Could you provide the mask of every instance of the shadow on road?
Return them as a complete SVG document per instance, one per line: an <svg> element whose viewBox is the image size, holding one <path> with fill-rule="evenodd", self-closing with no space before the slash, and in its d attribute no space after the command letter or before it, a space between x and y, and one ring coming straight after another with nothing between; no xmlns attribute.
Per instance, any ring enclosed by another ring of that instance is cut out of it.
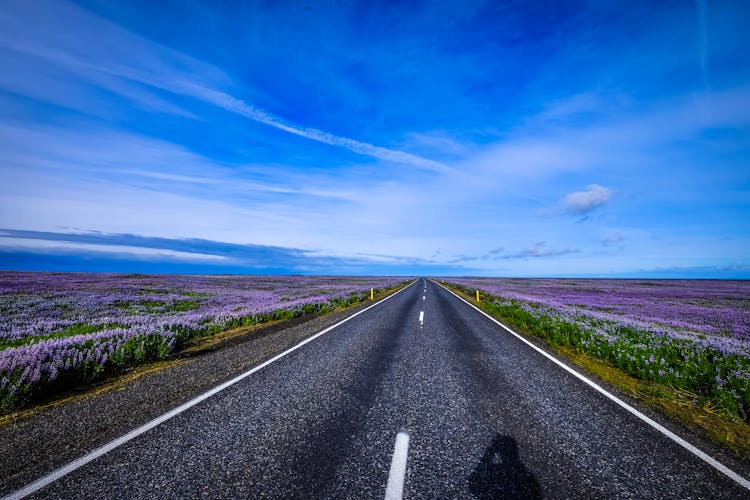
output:
<svg viewBox="0 0 750 500"><path fill-rule="evenodd" d="M470 492L479 499L513 499L517 498L530 499L538 499L542 498L539 484L533 474L529 472L519 458L517 443L512 437L497 435L485 452L481 460L469 477L469 484Z"/></svg>

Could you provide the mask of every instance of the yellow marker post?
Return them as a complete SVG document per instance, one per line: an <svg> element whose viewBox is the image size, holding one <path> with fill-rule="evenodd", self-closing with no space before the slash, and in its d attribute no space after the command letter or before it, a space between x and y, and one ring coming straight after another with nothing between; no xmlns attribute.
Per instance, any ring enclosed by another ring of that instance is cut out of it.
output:
<svg viewBox="0 0 750 500"><path fill-rule="evenodd" d="M374 298L374 289L372 288L371 287L370 300L373 300Z"/></svg>
<svg viewBox="0 0 750 500"><path fill-rule="evenodd" d="M480 293L478 289L476 291L476 301L479 302L480 302Z"/></svg>

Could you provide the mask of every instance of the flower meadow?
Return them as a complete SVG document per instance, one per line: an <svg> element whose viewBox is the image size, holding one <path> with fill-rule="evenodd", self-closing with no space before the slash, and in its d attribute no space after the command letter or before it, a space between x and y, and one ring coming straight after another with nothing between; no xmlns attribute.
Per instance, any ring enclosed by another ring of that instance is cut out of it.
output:
<svg viewBox="0 0 750 500"><path fill-rule="evenodd" d="M109 372L121 370L145 361L165 358L193 338L237 327L325 312L369 298L370 288L380 291L401 284L405 278L385 277L221 276L144 275L0 272L0 409L5 411L21 406L32 398L74 385L89 382Z"/></svg>
<svg viewBox="0 0 750 500"><path fill-rule="evenodd" d="M453 278L446 281L472 295L479 289L485 307L507 321L544 338L553 345L562 345L603 360L638 378L658 382L690 394L697 400L727 417L749 421L750 407L750 281L688 280L540 279L483 278Z"/></svg>

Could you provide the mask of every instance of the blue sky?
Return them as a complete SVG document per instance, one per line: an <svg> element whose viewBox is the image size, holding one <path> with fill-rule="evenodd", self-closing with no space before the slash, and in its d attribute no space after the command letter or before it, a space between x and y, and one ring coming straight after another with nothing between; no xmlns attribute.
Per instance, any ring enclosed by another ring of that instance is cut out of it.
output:
<svg viewBox="0 0 750 500"><path fill-rule="evenodd" d="M750 4L743 1L606 2L243 2L137 2L9 0L0 9L0 220L0 269L154 272L384 274L527 276L613 276L750 278Z"/></svg>

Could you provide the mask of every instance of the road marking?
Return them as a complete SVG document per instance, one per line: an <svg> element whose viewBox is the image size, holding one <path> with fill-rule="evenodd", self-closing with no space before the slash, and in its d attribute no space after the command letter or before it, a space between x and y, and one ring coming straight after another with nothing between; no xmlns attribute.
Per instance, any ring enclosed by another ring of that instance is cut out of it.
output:
<svg viewBox="0 0 750 500"><path fill-rule="evenodd" d="M420 326L424 325L423 324L424 318L424 311L420 311L419 318Z"/></svg>
<svg viewBox="0 0 750 500"><path fill-rule="evenodd" d="M735 472L720 462L671 431L609 392L598 384L568 366L550 354L535 345L496 319L442 285L438 284L456 297L479 312L530 347L552 361L563 369L638 418L681 446L686 449L705 462L730 478L746 489L750 491L750 481Z"/></svg>
<svg viewBox="0 0 750 500"><path fill-rule="evenodd" d="M408 452L409 436L406 432L399 432L396 438L392 460L390 468L385 496L385 500L401 500L403 496L403 490L406 468Z"/></svg>
<svg viewBox="0 0 750 500"><path fill-rule="evenodd" d="M268 366L312 341L395 296L415 283L415 281L398 291L330 326L281 353L228 381L223 383L145 424L75 460L57 469L45 476L2 498L2 500L21 499L39 490L92 461L122 445L218 393Z"/></svg>
<svg viewBox="0 0 750 500"><path fill-rule="evenodd" d="M427 297L423 295L423 300L427 299L425 298Z"/></svg>

